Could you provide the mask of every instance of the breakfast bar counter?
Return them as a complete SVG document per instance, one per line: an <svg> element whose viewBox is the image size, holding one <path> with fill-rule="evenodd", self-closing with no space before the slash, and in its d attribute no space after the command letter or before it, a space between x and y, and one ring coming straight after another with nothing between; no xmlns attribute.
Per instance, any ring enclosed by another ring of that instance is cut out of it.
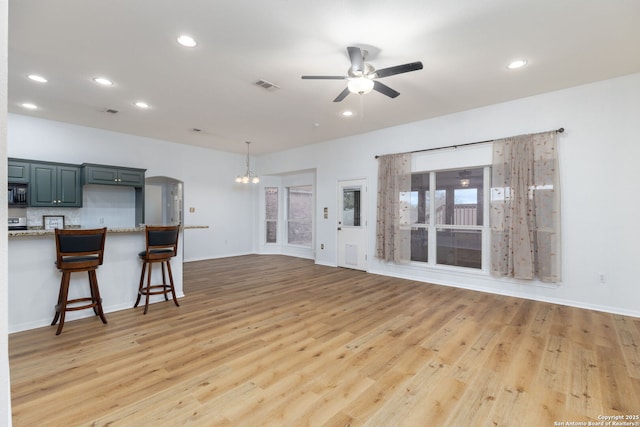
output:
<svg viewBox="0 0 640 427"><path fill-rule="evenodd" d="M8 235L8 313L9 333L50 325L54 315L61 276L55 265L56 249L53 230L9 230ZM145 227L108 228L105 246L104 261L97 271L98 283L107 320L109 312L132 308L136 300L141 271L141 262L137 254L145 248ZM184 226L181 230L178 243L178 252L171 263L177 298L183 297L183 255L184 229L209 228L205 226ZM70 298L86 296L89 292L88 279L84 274L72 275L69 293ZM81 310L68 313L66 321L87 317L95 317L92 310ZM153 282L162 282L160 268L155 268ZM165 300L159 295L151 299L151 303ZM97 327L107 327L96 316ZM147 315L153 315L153 309Z"/></svg>
<svg viewBox="0 0 640 427"><path fill-rule="evenodd" d="M48 229L48 230L37 228L38 229L18 230L8 230L8 237L22 237L41 236L54 235L54 230ZM121 227L107 228L107 234L118 233L128 233L145 232L145 226L140 226L138 227ZM181 230L190 229L201 229L208 228L208 226L183 226ZM82 227L68 227L71 228L79 229Z"/></svg>

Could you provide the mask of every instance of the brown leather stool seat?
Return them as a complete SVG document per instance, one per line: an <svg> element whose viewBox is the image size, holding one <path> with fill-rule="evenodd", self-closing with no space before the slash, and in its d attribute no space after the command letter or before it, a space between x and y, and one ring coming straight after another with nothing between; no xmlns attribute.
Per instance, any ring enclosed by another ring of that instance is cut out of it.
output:
<svg viewBox="0 0 640 427"><path fill-rule="evenodd" d="M146 250L138 254L143 262L142 269L137 298L134 308L138 306L143 295L145 296L145 306L143 314L147 313L150 295L164 295L165 301L168 301L168 294L171 293L173 301L177 307L179 304L176 297L170 262L171 258L177 255L178 238L180 225L174 226L145 226L146 240ZM154 263L160 263L162 271L162 284L151 285L152 267ZM169 278L169 282L167 283L165 271L165 265ZM145 273L147 273L147 280L145 285Z"/></svg>
<svg viewBox="0 0 640 427"><path fill-rule="evenodd" d="M92 308L97 316L106 324L107 322L103 312L96 273L97 268L103 263L104 248L106 235L106 228L99 229L55 229L56 251L57 255L56 266L62 272L62 276L57 304L55 305L56 312L51 325L55 325L60 320L56 334L59 335L63 329L66 312ZM89 277L90 297L76 298L68 301L68 296L71 273L87 272Z"/></svg>

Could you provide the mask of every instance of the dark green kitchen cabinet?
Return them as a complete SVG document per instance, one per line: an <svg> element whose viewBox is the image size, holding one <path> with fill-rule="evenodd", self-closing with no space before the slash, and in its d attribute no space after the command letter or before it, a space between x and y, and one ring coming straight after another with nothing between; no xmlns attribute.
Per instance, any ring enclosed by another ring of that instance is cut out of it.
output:
<svg viewBox="0 0 640 427"><path fill-rule="evenodd" d="M30 163L28 162L18 160L8 159L8 183L28 183L29 179Z"/></svg>
<svg viewBox="0 0 640 427"><path fill-rule="evenodd" d="M89 164L83 164L84 174L84 183L87 184L110 185L116 185L138 187L143 187L145 183L145 169L126 168Z"/></svg>
<svg viewBox="0 0 640 427"><path fill-rule="evenodd" d="M80 166L50 163L31 163L30 168L30 206L39 207L82 207L82 170Z"/></svg>

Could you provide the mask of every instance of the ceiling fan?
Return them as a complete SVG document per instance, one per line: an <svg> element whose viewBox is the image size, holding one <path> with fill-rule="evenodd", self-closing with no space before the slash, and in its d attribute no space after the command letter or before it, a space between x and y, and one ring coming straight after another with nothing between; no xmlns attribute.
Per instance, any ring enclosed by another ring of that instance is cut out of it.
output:
<svg viewBox="0 0 640 427"><path fill-rule="evenodd" d="M364 94L369 92L375 90L391 98L397 97L400 93L375 79L422 69L424 65L419 61L390 67L377 70L370 64L365 62L367 51L358 47L350 46L347 49L351 64L346 76L301 76L302 79L339 80L348 79L347 87L332 102L340 102L350 93Z"/></svg>

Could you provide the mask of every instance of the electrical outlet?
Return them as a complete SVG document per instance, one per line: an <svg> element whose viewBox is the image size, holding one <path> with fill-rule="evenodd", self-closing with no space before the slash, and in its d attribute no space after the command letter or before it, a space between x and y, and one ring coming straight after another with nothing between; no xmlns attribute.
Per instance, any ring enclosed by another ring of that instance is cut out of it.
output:
<svg viewBox="0 0 640 427"><path fill-rule="evenodd" d="M189 210L190 213L194 213L195 212L195 208L194 207L190 207Z"/></svg>
<svg viewBox="0 0 640 427"><path fill-rule="evenodd" d="M321 246L321 250L324 250L324 244L319 245Z"/></svg>
<svg viewBox="0 0 640 427"><path fill-rule="evenodd" d="M604 273L599 273L599 282L602 284L606 284L606 277Z"/></svg>

